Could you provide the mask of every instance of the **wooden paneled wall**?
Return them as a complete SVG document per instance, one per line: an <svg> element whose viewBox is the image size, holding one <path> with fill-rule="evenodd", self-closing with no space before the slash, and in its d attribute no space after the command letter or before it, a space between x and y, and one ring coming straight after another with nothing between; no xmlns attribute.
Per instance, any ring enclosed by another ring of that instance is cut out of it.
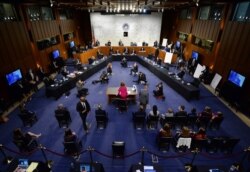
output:
<svg viewBox="0 0 250 172"><path fill-rule="evenodd" d="M53 21L32 21L31 24L31 30L33 38L36 41L41 40L47 38L53 37L60 34L59 27L56 20L51 20Z"/></svg>
<svg viewBox="0 0 250 172"><path fill-rule="evenodd" d="M220 29L220 21L208 20L196 20L193 25L192 34L200 38L214 41L215 43L217 40Z"/></svg>
<svg viewBox="0 0 250 172"><path fill-rule="evenodd" d="M62 20L60 21L61 33L63 34L72 32L76 30L76 26L74 20Z"/></svg>
<svg viewBox="0 0 250 172"><path fill-rule="evenodd" d="M250 51L249 47L250 43L250 23L228 21L225 26L222 36L220 44L220 48L218 52L218 55L217 60L215 64L215 71L222 75L223 76L223 80L226 80L230 69L236 70L246 76L247 76L245 88L248 92L250 96L250 57L249 59Z"/></svg>
<svg viewBox="0 0 250 172"><path fill-rule="evenodd" d="M6 96L7 90L6 92L7 87L6 82L5 75L10 72L14 71L15 69L20 68L24 74L29 69L27 68L34 67L35 65L35 61L32 55L31 47L29 39L28 34L22 22L0 22L0 57L1 61L0 66L0 77L1 75L0 83L1 81L0 88L0 94Z"/></svg>
<svg viewBox="0 0 250 172"><path fill-rule="evenodd" d="M192 20L180 20L182 21L178 23L177 28L178 31L186 33L191 33L192 24Z"/></svg>
<svg viewBox="0 0 250 172"><path fill-rule="evenodd" d="M22 22L1 22L0 25L0 51L1 61L0 65L1 71L0 69L1 75L3 75L7 73L5 72L10 72L16 68L21 68L26 69L30 66L34 66L34 61L32 57L32 53L29 40L28 35L26 31Z"/></svg>

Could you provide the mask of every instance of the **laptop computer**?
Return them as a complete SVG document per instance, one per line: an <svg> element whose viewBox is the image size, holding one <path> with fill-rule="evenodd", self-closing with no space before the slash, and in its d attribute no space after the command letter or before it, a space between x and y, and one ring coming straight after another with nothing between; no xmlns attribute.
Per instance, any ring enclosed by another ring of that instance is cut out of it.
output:
<svg viewBox="0 0 250 172"><path fill-rule="evenodd" d="M18 167L22 169L27 169L29 165L28 159L19 159L18 162Z"/></svg>
<svg viewBox="0 0 250 172"><path fill-rule="evenodd" d="M80 164L80 172L95 172L95 170L93 166L90 166L90 164Z"/></svg>

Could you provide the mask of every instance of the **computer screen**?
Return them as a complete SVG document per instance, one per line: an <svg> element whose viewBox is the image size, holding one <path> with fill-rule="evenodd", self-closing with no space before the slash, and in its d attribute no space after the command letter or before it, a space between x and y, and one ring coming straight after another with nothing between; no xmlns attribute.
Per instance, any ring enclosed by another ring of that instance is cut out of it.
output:
<svg viewBox="0 0 250 172"><path fill-rule="evenodd" d="M180 48L181 44L180 40L179 42L178 40L176 43L176 48Z"/></svg>
<svg viewBox="0 0 250 172"><path fill-rule="evenodd" d="M7 82L9 86L15 83L19 80L22 79L22 74L20 69L18 69L8 74L6 74L6 76Z"/></svg>
<svg viewBox="0 0 250 172"><path fill-rule="evenodd" d="M198 60L199 57L199 53L195 51L192 51L192 53L191 57L195 59L196 60Z"/></svg>
<svg viewBox="0 0 250 172"><path fill-rule="evenodd" d="M75 44L74 41L70 41L69 43L69 47L72 48L76 45Z"/></svg>
<svg viewBox="0 0 250 172"><path fill-rule="evenodd" d="M54 50L52 53L52 57L53 59L57 59L60 55L59 50Z"/></svg>
<svg viewBox="0 0 250 172"><path fill-rule="evenodd" d="M228 80L238 86L241 87L243 86L245 80L245 76L242 75L233 70L231 70L228 77Z"/></svg>
<svg viewBox="0 0 250 172"><path fill-rule="evenodd" d="M19 159L18 162L18 167L22 169L27 169L29 165L28 160L29 159Z"/></svg>

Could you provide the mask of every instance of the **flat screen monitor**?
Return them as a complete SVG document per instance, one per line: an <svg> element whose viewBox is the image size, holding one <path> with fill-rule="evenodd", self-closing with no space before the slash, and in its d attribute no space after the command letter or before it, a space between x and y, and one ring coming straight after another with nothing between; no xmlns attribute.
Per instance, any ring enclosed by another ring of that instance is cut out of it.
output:
<svg viewBox="0 0 250 172"><path fill-rule="evenodd" d="M245 76L242 75L233 70L231 70L228 77L228 80L238 86L241 87L243 86L245 80Z"/></svg>
<svg viewBox="0 0 250 172"><path fill-rule="evenodd" d="M74 41L70 41L69 43L69 47L72 48L76 45L75 44Z"/></svg>
<svg viewBox="0 0 250 172"><path fill-rule="evenodd" d="M192 51L192 55L191 56L193 59L198 60L199 56L199 53L195 51Z"/></svg>
<svg viewBox="0 0 250 172"><path fill-rule="evenodd" d="M15 83L19 80L22 79L22 74L20 69L18 69L8 74L6 74L6 76L7 82L9 86Z"/></svg>
<svg viewBox="0 0 250 172"><path fill-rule="evenodd" d="M181 44L180 40L179 42L178 40L176 43L176 48L180 48Z"/></svg>
<svg viewBox="0 0 250 172"><path fill-rule="evenodd" d="M52 57L53 59L57 59L60 55L59 50L54 50L52 53Z"/></svg>

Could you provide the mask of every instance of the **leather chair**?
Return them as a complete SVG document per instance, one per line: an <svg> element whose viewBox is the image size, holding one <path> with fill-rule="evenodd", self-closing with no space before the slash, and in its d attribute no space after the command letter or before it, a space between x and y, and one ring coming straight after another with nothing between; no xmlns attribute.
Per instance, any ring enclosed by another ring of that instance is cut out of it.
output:
<svg viewBox="0 0 250 172"><path fill-rule="evenodd" d="M82 143L80 142L75 142L71 141L73 142L63 142L64 148L64 152L68 155L76 157L74 158L79 158L80 152L82 147Z"/></svg>
<svg viewBox="0 0 250 172"><path fill-rule="evenodd" d="M117 105L120 112L124 112L125 111L126 112L128 107L127 102L127 100L119 99L117 101Z"/></svg>
<svg viewBox="0 0 250 172"><path fill-rule="evenodd" d="M70 114L60 113L55 113L55 116L58 122L60 128L64 126L66 126L68 129L68 127L72 120L71 119Z"/></svg>
<svg viewBox="0 0 250 172"><path fill-rule="evenodd" d="M172 144L173 138L171 137L159 137L157 140L158 149L161 151L169 151L170 147Z"/></svg>
<svg viewBox="0 0 250 172"><path fill-rule="evenodd" d="M28 142L30 143L26 143L22 140L13 140L13 142L18 148L20 152L30 152L35 149L37 148L38 144L36 140L34 139L32 139Z"/></svg>
<svg viewBox="0 0 250 172"><path fill-rule="evenodd" d="M216 119L216 118L210 121L209 128L213 130L219 130L220 127L222 122L223 122L224 118L222 117L218 119Z"/></svg>
<svg viewBox="0 0 250 172"><path fill-rule="evenodd" d="M21 113L18 115L22 121L23 125L23 126L27 127L25 126L31 126L29 127L33 126L34 123L37 122L38 118L37 120L37 117L35 113L31 113L32 112L28 113Z"/></svg>
<svg viewBox="0 0 250 172"><path fill-rule="evenodd" d="M113 159L116 158L124 158L125 146L125 142L123 141L113 141L112 144L112 151Z"/></svg>
<svg viewBox="0 0 250 172"><path fill-rule="evenodd" d="M221 144L221 152L226 153L231 153L232 155L234 147L237 145L240 140L241 139L233 138L223 138Z"/></svg>
<svg viewBox="0 0 250 172"><path fill-rule="evenodd" d="M192 150L196 150L197 149L200 153L203 149L204 148L205 148L207 141L207 139L192 139L191 148Z"/></svg>
<svg viewBox="0 0 250 172"><path fill-rule="evenodd" d="M98 113L98 112L97 110L95 116L97 124L97 128L101 129L106 128L108 120L108 113L105 111L102 112L104 113Z"/></svg>
<svg viewBox="0 0 250 172"><path fill-rule="evenodd" d="M132 114L133 118L134 128L136 129L140 129L144 128L145 120L146 112L139 112L141 113L137 112L133 112Z"/></svg>
<svg viewBox="0 0 250 172"><path fill-rule="evenodd" d="M157 129L158 127L159 116L148 116L147 123L149 129Z"/></svg>

